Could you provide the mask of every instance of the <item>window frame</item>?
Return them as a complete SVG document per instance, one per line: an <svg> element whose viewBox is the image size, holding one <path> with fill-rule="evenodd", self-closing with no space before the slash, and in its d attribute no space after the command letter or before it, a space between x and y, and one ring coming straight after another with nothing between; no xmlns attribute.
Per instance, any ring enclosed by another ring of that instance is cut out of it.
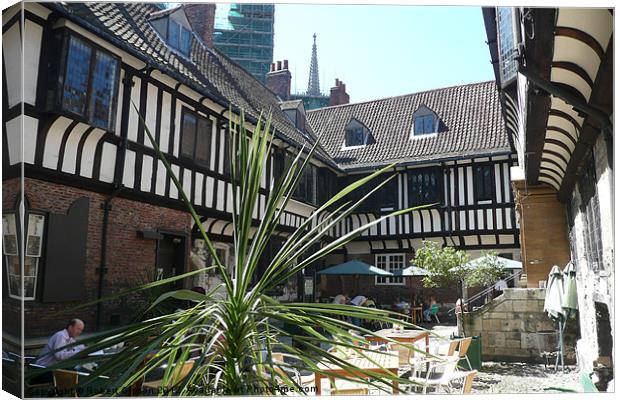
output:
<svg viewBox="0 0 620 400"><path fill-rule="evenodd" d="M515 7L505 6L496 6L496 30L497 34L498 68L500 79L500 84L502 88L504 88L512 83L516 81L518 73L518 60L506 60L507 53L503 51L504 41L502 38L502 24L505 19L502 19L502 10L510 9L510 14L511 36L512 42L510 47L513 54L519 49L517 47L520 40L520 33L518 27L519 10ZM510 75L506 76L505 74L505 70L512 70L512 67L503 67L510 62L517 64L517 68L510 72Z"/></svg>
<svg viewBox="0 0 620 400"><path fill-rule="evenodd" d="M214 128L217 124L212 120L210 116L205 116L187 107L183 106L181 112L179 134L180 132L179 149L179 158L189 160L197 164L206 168L209 168L212 155L212 150L213 132ZM210 124L210 130L208 130L207 147L207 156L205 161L198 160L197 155L197 146L199 130L199 122L201 119ZM193 135L193 142L192 155L191 157L183 153L183 146L186 140L186 136L184 132L184 123L186 114L195 117L195 129Z"/></svg>
<svg viewBox="0 0 620 400"><path fill-rule="evenodd" d="M402 270L406 267L406 253L376 253L375 256L375 266L380 269L390 272ZM375 276L375 284L385 286L404 286L406 285L404 276ZM393 257L402 257L402 263L400 268L390 268L390 263L394 262L390 259ZM385 257L385 268L381 267L382 262L378 261L380 257Z"/></svg>
<svg viewBox="0 0 620 400"><path fill-rule="evenodd" d="M485 163L481 164L474 164L472 169L474 200L477 203L492 203L496 202L496 195L497 197L496 188L495 164L491 163ZM481 192L480 190L480 184L484 184L484 176L480 177L478 175L479 171L482 171L483 168L490 168L490 186ZM488 189L489 193L486 193Z"/></svg>
<svg viewBox="0 0 620 400"><path fill-rule="evenodd" d="M87 124L95 128L101 129L107 132L115 132L118 106L118 101L120 86L120 74L122 65L122 61L121 57L108 50L82 35L67 28L64 28L58 31L61 51L59 56L55 55L51 55L58 64L54 75L55 81L49 81L53 91L55 92L53 105L51 105L52 111ZM87 82L87 89L86 93L84 115L80 114L64 108L64 94L68 62L70 41L72 36L76 39L86 44L91 50ZM107 127L95 125L90 118L93 87L92 88L95 61L98 51L112 58L116 63L115 76L113 86L114 91L111 96L111 114L109 118ZM50 75L46 67L41 63L45 75Z"/></svg>

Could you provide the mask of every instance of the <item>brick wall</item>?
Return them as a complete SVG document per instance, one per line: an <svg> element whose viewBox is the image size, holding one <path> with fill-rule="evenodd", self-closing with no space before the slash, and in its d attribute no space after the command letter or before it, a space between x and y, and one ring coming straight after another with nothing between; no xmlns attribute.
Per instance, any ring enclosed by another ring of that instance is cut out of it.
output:
<svg viewBox="0 0 620 400"><path fill-rule="evenodd" d="M282 100L285 101L290 99L291 87L291 74L288 68L288 60L284 60L283 62L279 61L271 64L270 72L266 74L266 86Z"/></svg>
<svg viewBox="0 0 620 400"><path fill-rule="evenodd" d="M216 3L206 4L185 4L184 7L185 13L196 34L201 37L204 42L210 47L213 47L213 37L214 23L216 8Z"/></svg>
<svg viewBox="0 0 620 400"><path fill-rule="evenodd" d="M188 213L117 197L111 201L112 209L109 214L107 260L108 271L105 277L103 296L108 296L112 294L147 282L154 276L156 255L156 240L138 238L136 231L161 229L190 235L191 218ZM90 200L84 286L87 294L86 300L94 300L97 296L99 276L96 270L100 267L103 212L101 207L107 196L101 194L53 183L27 178L25 182L25 192L33 209L47 211L59 214L66 214L70 206L77 198L86 197ZM25 337L46 336L63 327L66 320L76 317L83 319L86 325L86 330L94 329L96 307L91 307L74 311L66 311L80 303L44 303L36 300L25 302ZM102 325L109 325L111 314L119 314L121 324L127 322L143 307L146 298L142 295L133 295L122 299L103 304ZM20 302L8 298L6 291L3 303L3 321L6 332L17 334L17 328L13 322L20 310ZM3 182L3 200L7 210L14 204L19 188L19 181L15 179ZM42 270L45 266L43 256L39 268L38 288L42 287Z"/></svg>

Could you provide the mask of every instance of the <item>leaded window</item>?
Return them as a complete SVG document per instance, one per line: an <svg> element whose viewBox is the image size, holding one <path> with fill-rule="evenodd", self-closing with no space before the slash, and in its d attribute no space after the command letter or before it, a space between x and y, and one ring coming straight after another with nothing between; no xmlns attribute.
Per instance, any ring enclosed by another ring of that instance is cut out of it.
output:
<svg viewBox="0 0 620 400"><path fill-rule="evenodd" d="M515 77L518 69L518 64L515 59L517 54L516 45L516 39L514 7L497 7L497 28L499 43L499 68L501 81L503 85Z"/></svg>
<svg viewBox="0 0 620 400"><path fill-rule="evenodd" d="M583 217L584 237L584 255L589 265L593 271L598 271L604 267L603 260L603 253L601 235L600 211L597 187L597 179L593 156L590 152L590 159L584 168L582 174L579 179L579 187L581 198L581 205L580 209Z"/></svg>
<svg viewBox="0 0 620 400"><path fill-rule="evenodd" d="M394 273L405 268L405 254L377 254L375 257L375 261L376 267L388 272ZM378 285L405 285L403 276L376 276L375 283Z"/></svg>
<svg viewBox="0 0 620 400"><path fill-rule="evenodd" d="M180 156L188 158L202 165L208 165L210 160L210 152L212 133L212 121L208 118L202 116L187 109L183 109L181 128L181 139Z"/></svg>
<svg viewBox="0 0 620 400"><path fill-rule="evenodd" d="M50 111L60 111L95 127L110 131L114 130L116 119L116 106L120 68L120 61L117 57L86 40L71 33L64 34L60 32L55 36L60 40L53 45L62 45L61 58L49 63L49 73L58 76L58 80L51 80L47 90L46 109Z"/></svg>
<svg viewBox="0 0 620 400"><path fill-rule="evenodd" d="M491 201L494 199L495 195L494 166L490 163L485 165L478 165L474 167L474 193L476 201Z"/></svg>
<svg viewBox="0 0 620 400"><path fill-rule="evenodd" d="M443 181L441 175L441 170L437 168L433 168L431 169L414 169L408 171L408 192L409 206L417 206L437 203L441 203L443 199Z"/></svg>
<svg viewBox="0 0 620 400"><path fill-rule="evenodd" d="M191 32L180 24L173 20L169 20L168 27L168 35L167 41L170 46L178 50L182 53L187 56L190 52L191 42Z"/></svg>
<svg viewBox="0 0 620 400"><path fill-rule="evenodd" d="M10 297L21 300L34 300L36 295L39 261L42 255L43 236L45 224L45 215L29 212L27 211L24 224L26 244L23 260L23 267L20 259L19 222L19 218L17 214L13 212L8 212L3 214L3 250L6 268L8 293Z"/></svg>

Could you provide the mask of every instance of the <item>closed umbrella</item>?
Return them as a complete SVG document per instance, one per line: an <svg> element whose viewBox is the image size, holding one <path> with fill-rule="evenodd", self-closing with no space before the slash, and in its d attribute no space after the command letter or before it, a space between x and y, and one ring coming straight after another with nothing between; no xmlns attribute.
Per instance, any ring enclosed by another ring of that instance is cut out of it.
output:
<svg viewBox="0 0 620 400"><path fill-rule="evenodd" d="M545 296L544 310L549 315L551 319L558 323L559 331L559 353L556 359L556 370L559 361L560 362L564 371L564 362L563 333L564 323L566 318L565 311L563 307L564 295L564 277L562 272L556 264L551 270L547 282L547 290Z"/></svg>
<svg viewBox="0 0 620 400"><path fill-rule="evenodd" d="M562 303L566 320L575 316L578 308L577 286L576 279L576 271L573 263L569 262L564 270L564 297Z"/></svg>

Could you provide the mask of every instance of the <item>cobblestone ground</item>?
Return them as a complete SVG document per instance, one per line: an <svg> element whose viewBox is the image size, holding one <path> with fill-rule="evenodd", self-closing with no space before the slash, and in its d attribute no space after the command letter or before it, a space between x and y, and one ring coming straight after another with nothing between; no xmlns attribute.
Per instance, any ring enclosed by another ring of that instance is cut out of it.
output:
<svg viewBox="0 0 620 400"><path fill-rule="evenodd" d="M482 368L477 375L472 386L472 393L483 394L499 393L506 394L531 393L558 393L566 390L583 391L580 382L580 374L575 366L567 366L564 372L554 372L553 368L546 370L542 364L511 363L497 362L484 362Z"/></svg>

